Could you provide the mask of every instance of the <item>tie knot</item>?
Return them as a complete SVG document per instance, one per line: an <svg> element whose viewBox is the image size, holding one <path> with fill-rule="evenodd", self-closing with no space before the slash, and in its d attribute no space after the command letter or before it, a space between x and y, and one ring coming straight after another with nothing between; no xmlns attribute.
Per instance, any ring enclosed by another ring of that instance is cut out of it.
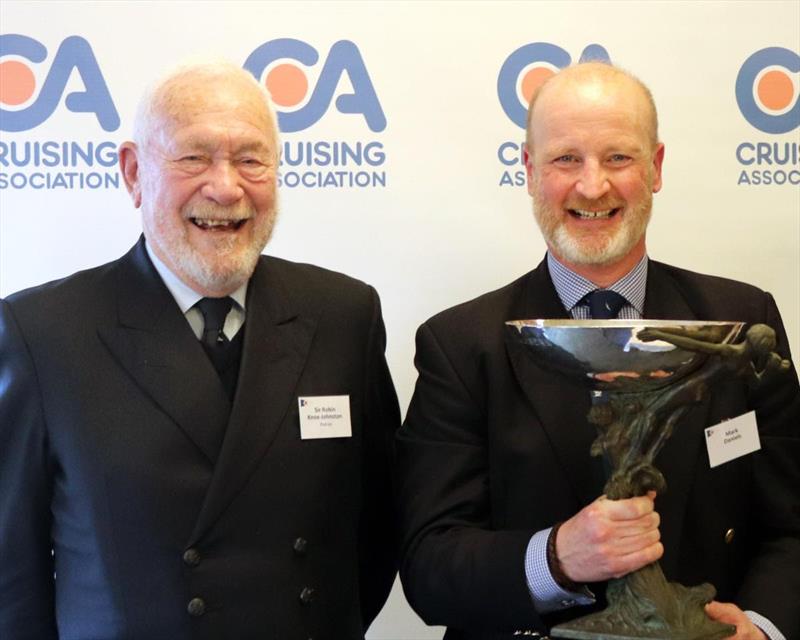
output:
<svg viewBox="0 0 800 640"><path fill-rule="evenodd" d="M232 307L233 301L231 297L215 298L204 297L195 304L202 314L204 319L204 325L202 341L207 344L211 345L217 342L225 342L225 335L222 333L226 318Z"/></svg>
<svg viewBox="0 0 800 640"><path fill-rule="evenodd" d="M604 289L596 289L585 296L584 299L589 306L592 319L611 319L616 318L619 311L627 302L625 298L615 291Z"/></svg>

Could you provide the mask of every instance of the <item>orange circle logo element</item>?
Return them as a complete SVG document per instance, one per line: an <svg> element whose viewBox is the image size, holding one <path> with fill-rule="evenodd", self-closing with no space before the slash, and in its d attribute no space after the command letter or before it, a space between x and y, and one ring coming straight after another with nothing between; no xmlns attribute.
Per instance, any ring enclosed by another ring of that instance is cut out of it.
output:
<svg viewBox="0 0 800 640"><path fill-rule="evenodd" d="M777 70L771 70L764 74L759 80L757 86L757 94L760 101L764 107L776 111L780 111L790 105L793 101L795 91L793 83L791 79L785 72Z"/></svg>
<svg viewBox="0 0 800 640"><path fill-rule="evenodd" d="M36 84L34 74L27 65L17 61L7 61L0 64L0 103L14 106L22 104L29 100L33 96Z"/></svg>
<svg viewBox="0 0 800 640"><path fill-rule="evenodd" d="M265 83L275 103L283 107L292 107L300 103L306 95L308 90L308 81L303 71L293 64L282 64L274 67L267 75Z"/></svg>
<svg viewBox="0 0 800 640"><path fill-rule="evenodd" d="M556 73L547 67L535 67L527 72L524 76L521 83L521 89L523 98L528 105L534 93L539 86Z"/></svg>

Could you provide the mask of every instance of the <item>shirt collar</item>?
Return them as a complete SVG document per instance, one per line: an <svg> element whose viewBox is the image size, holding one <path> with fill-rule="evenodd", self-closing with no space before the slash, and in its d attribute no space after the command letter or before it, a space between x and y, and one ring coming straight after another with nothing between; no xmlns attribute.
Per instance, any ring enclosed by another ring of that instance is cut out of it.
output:
<svg viewBox="0 0 800 640"><path fill-rule="evenodd" d="M155 254L151 249L149 243L145 242L145 247L149 257L155 268L178 305L182 313L185 314L204 296L197 292L187 285L170 270ZM245 308L247 282L246 282L229 295L239 306L243 311Z"/></svg>
<svg viewBox="0 0 800 640"><path fill-rule="evenodd" d="M547 256L547 263L552 282L563 305L569 312L589 293L599 288L587 279L571 270L560 262L548 251ZM648 258L645 254L638 263L625 275L607 288L614 291L625 297L628 303L641 315L643 314L648 266Z"/></svg>

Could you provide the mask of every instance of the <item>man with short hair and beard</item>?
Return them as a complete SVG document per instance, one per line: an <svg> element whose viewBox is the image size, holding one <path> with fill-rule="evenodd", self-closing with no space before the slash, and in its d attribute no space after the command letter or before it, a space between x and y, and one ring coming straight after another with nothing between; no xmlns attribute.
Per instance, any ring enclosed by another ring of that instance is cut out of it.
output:
<svg viewBox="0 0 800 640"><path fill-rule="evenodd" d="M648 259L644 241L653 194L661 189L664 146L658 141L656 111L650 92L638 79L608 64L586 63L562 70L541 86L529 109L525 161L535 216L547 245L547 258L533 271L505 287L438 314L420 327L417 336L417 386L397 442L402 540L401 578L410 603L428 624L448 625L447 639L493 639L546 635L554 625L603 608L605 583L659 559L668 579L692 585L709 580L717 589L717 600L705 606L708 617L737 626L736 639L800 638L800 400L797 376L793 369L767 393L749 392L743 380L724 380L713 386L710 398L680 421L655 463L666 475L667 492L613 501L602 496L603 464L589 456L596 429L586 420L591 402L586 387L548 372L504 341L506 320L540 318L592 318L586 295L600 288L623 296L617 318L732 320L767 324L776 330L780 355L789 356L785 333L772 296L749 285L686 271ZM710 470L704 446L704 428L756 409L762 450Z"/></svg>
<svg viewBox="0 0 800 640"><path fill-rule="evenodd" d="M83 639L300 638L361 639L388 596L397 566L391 494L392 440L400 413L384 356L385 336L378 296L370 286L330 271L260 255L271 234L277 210L278 134L268 94L248 72L226 62L182 67L166 76L143 98L135 124L135 140L119 146L120 169L135 206L141 209L144 237L121 259L11 296L0 305L0 637L10 640ZM305 430L300 406L331 409L333 438Z"/></svg>

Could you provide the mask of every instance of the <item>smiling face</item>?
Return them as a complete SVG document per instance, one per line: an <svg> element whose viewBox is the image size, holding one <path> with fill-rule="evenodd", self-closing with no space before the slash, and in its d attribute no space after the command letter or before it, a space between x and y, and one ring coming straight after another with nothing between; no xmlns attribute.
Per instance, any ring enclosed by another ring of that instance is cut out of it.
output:
<svg viewBox="0 0 800 640"><path fill-rule="evenodd" d="M625 74L606 65L586 65L584 69L562 73L544 86L534 105L529 126L526 160L529 192L533 198L535 216L550 251L563 263L593 280L598 269L625 274L644 255L646 230L652 206L652 194L660 189L663 145L655 143L654 113L643 89Z"/></svg>
<svg viewBox="0 0 800 640"><path fill-rule="evenodd" d="M259 256L271 234L277 211L276 175L277 152L272 118L257 87L238 74L188 74L169 81L157 91L139 144L125 143L120 149L120 161L125 180L137 206L141 206L144 235L153 252L187 285L205 296L227 296L250 278Z"/></svg>

